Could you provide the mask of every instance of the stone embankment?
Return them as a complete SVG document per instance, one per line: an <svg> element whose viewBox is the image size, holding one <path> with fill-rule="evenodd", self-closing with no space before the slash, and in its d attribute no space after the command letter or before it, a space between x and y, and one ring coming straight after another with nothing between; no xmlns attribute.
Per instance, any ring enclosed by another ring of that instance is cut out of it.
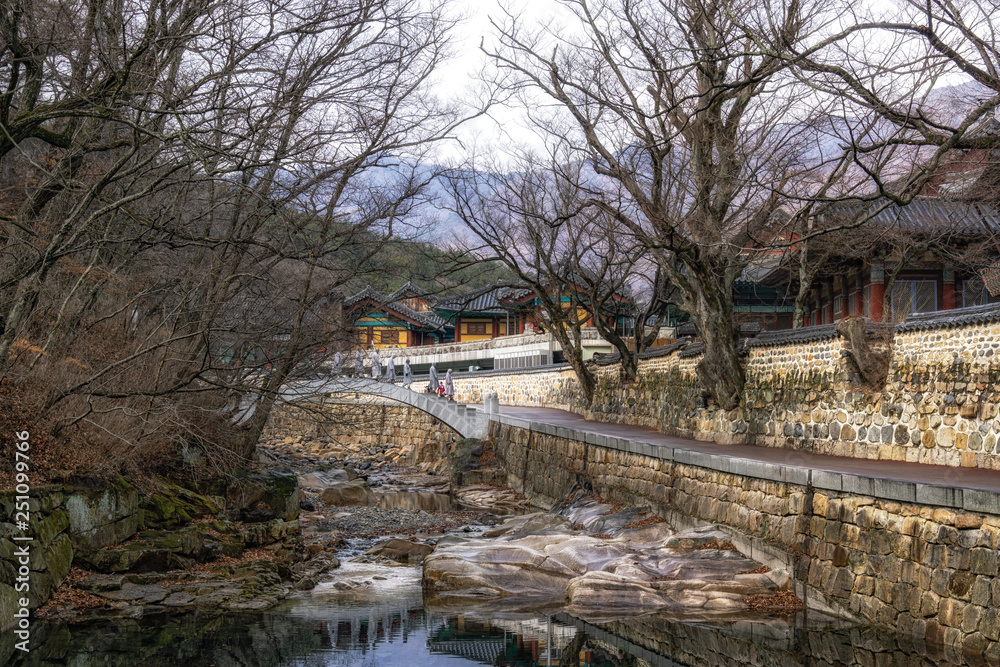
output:
<svg viewBox="0 0 1000 667"><path fill-rule="evenodd" d="M121 614L133 617L142 615L149 605L171 607L257 609L273 605L291 589L293 583L324 564L302 565L302 537L299 519L299 488L295 474L273 470L252 474L215 486L205 494L162 480L153 491L140 489L124 481L76 483L35 487L29 492L30 542L14 542L15 500L16 492L0 492L0 619L10 623L21 597L28 597L30 609L43 615L72 618L86 612L94 615ZM19 593L15 588L22 573L18 547L28 544L27 593ZM0 656L14 649L5 643L0 646Z"/></svg>
<svg viewBox="0 0 1000 667"><path fill-rule="evenodd" d="M679 528L710 524L726 529L740 551L768 566L793 574L794 589L808 606L904 634L920 641L959 647L963 651L1000 660L1000 579L997 550L1000 545L1000 497L986 492L876 480L687 452L562 429L548 428L501 416L490 431L511 486L542 506L552 506L574 489L586 489L618 503L647 506Z"/></svg>
<svg viewBox="0 0 1000 667"><path fill-rule="evenodd" d="M440 468L440 463L447 460L450 446L460 439L458 434L431 415L420 410L383 399L371 397L360 397L356 400L320 400L275 406L269 419L262 441L266 445L281 443L293 446L299 454L327 460L339 460L348 466L363 470L396 465L414 465L423 469Z"/></svg>

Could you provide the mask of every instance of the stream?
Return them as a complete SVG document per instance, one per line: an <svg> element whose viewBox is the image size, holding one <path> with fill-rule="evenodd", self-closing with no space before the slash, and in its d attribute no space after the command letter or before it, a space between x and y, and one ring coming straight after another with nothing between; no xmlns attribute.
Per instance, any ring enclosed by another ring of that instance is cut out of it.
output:
<svg viewBox="0 0 1000 667"><path fill-rule="evenodd" d="M400 532L461 555L475 549L479 536L495 531L502 520L532 526L532 507L501 504L517 500L506 491L489 485L467 487L454 495L442 492L446 484L438 475L373 474L371 507L323 507L314 493L309 497L318 509L302 514L306 542L342 535L336 554L341 566L324 574L312 590L294 590L284 602L265 611L178 610L155 604L136 607L133 615L118 613L81 622L34 619L30 653L14 652L2 643L15 641L10 633L0 636L0 655L13 655L11 666L124 667L348 666L383 667L493 665L497 666L670 667L942 666L994 664L980 657L968 662L958 653L803 611L767 615L746 610L724 616L698 615L675 610L625 614L593 606L588 615L568 611L563 597L543 603L516 595L500 599L450 599L445 607L422 589L423 566L402 564L366 553L382 536ZM585 499L565 510L571 518L557 531L539 533L574 544L608 537L606 549L621 548L638 553L639 541L622 546L605 535L566 537L581 532L576 521L594 522L589 532L627 533L649 536L657 531L656 519L632 508L615 508ZM488 508L467 501L485 498L503 503ZM741 555L729 553L720 563L737 563ZM680 576L660 579L687 581L687 570L678 570ZM508 537L507 546L536 536ZM300 467L299 475L313 468L311 463Z"/></svg>
<svg viewBox="0 0 1000 667"><path fill-rule="evenodd" d="M127 667L334 666L361 665L368 667L455 666L476 665L608 667L735 665L761 666L854 665L965 665L960 656L856 627L812 627L803 613L793 618L694 623L653 615L590 623L561 612L526 614L454 613L425 608L421 594L419 566L387 567L364 563L346 563L333 582L325 582L308 594L265 612L222 614L148 613L137 619L119 619L78 624L36 623L34 630L39 640L30 654L16 656L12 665L64 665L76 667ZM336 589L336 580L365 580L369 585L346 592Z"/></svg>

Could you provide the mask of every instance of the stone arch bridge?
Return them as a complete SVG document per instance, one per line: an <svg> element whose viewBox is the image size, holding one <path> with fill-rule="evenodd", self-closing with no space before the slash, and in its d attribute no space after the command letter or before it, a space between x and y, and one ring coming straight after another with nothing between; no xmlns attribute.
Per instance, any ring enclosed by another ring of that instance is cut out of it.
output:
<svg viewBox="0 0 1000 667"><path fill-rule="evenodd" d="M451 428L464 438L485 438L488 434L490 414L497 411L497 403L495 397L482 408L475 408L448 401L432 394L414 391L396 384L365 378L338 377L294 383L289 385L282 390L281 399L289 403L324 395L346 393L355 393L391 399L418 409L432 415Z"/></svg>

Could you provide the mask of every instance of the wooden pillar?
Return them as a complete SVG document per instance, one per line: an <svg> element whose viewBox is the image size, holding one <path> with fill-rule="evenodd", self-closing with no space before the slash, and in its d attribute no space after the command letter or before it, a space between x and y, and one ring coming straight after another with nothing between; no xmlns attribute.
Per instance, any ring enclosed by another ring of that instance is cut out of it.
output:
<svg viewBox="0 0 1000 667"><path fill-rule="evenodd" d="M853 314L850 311L850 291L852 288L852 282L849 276L844 276L841 280L841 288L840 292L841 298L841 311L838 315L838 318L844 318L849 317Z"/></svg>
<svg viewBox="0 0 1000 667"><path fill-rule="evenodd" d="M492 338L496 338L499 337L499 319L494 318L492 322Z"/></svg>
<svg viewBox="0 0 1000 667"><path fill-rule="evenodd" d="M852 315L859 316L864 316L864 295L863 280L860 271L855 274L855 311Z"/></svg>
<svg viewBox="0 0 1000 667"><path fill-rule="evenodd" d="M461 317L456 317L455 326L455 342L461 342Z"/></svg>
<svg viewBox="0 0 1000 667"><path fill-rule="evenodd" d="M871 319L874 323L883 321L883 303L885 294L884 275L884 267L881 264L877 265L872 265L870 269L870 306Z"/></svg>
<svg viewBox="0 0 1000 667"><path fill-rule="evenodd" d="M943 284L942 301L942 309L948 310L956 308L957 304L955 278L955 272L953 267L946 266L943 270L942 275Z"/></svg>
<svg viewBox="0 0 1000 667"><path fill-rule="evenodd" d="M827 301L826 306L828 315L827 319L829 323L835 323L837 313L835 313L834 308L835 297L834 296L834 284L832 278L826 282L825 290L827 297Z"/></svg>
<svg viewBox="0 0 1000 667"><path fill-rule="evenodd" d="M369 326L367 329L367 347L371 347L374 341L374 337L373 326Z"/></svg>
<svg viewBox="0 0 1000 667"><path fill-rule="evenodd" d="M415 346L416 341L415 340L415 332L411 329L407 329L407 333L406 346L411 347Z"/></svg>

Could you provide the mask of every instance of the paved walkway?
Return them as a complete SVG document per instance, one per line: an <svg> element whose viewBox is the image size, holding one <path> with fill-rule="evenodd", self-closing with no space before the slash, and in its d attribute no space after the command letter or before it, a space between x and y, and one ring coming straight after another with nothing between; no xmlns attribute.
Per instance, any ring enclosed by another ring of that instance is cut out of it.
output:
<svg viewBox="0 0 1000 667"><path fill-rule="evenodd" d="M653 445L769 464L871 478L964 489L969 489L1000 493L1000 471L964 468L895 461L859 459L811 453L788 449L748 445L722 445L666 435L644 427L605 423L588 420L576 414L556 409L501 406L501 415Z"/></svg>

